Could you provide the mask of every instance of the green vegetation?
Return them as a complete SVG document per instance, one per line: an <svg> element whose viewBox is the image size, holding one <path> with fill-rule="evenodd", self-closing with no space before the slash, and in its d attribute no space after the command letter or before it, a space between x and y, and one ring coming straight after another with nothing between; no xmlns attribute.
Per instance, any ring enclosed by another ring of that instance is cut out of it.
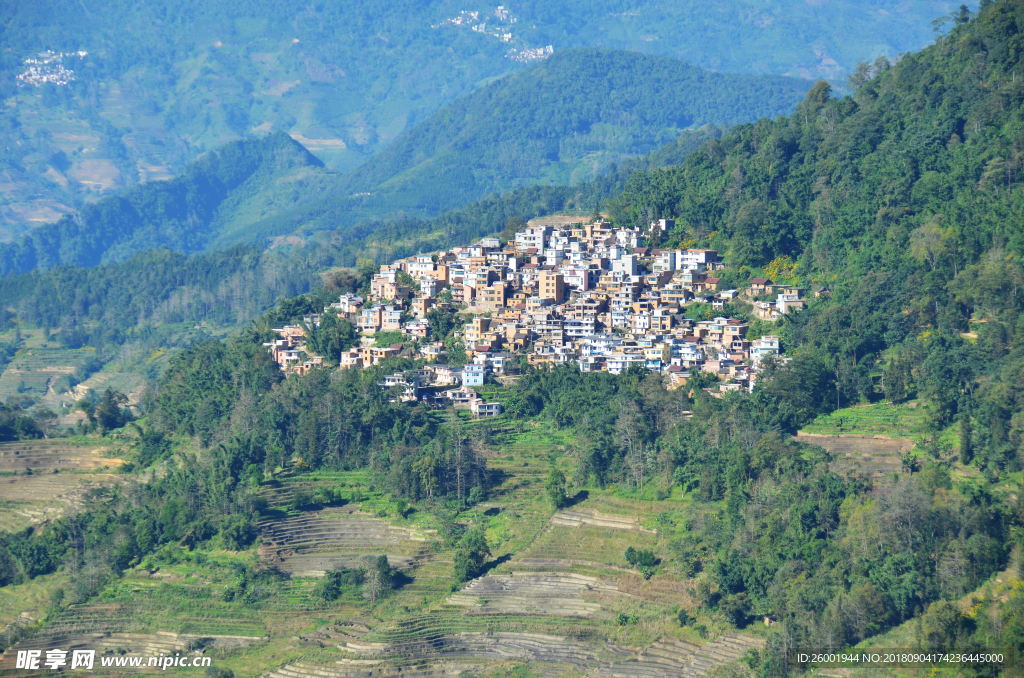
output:
<svg viewBox="0 0 1024 678"><path fill-rule="evenodd" d="M379 387L384 375L423 364L404 357L364 370L317 370L285 378L262 346L282 323L295 323L341 289L360 289L371 267L334 278L331 289L282 300L235 336L193 344L173 355L132 425L114 432L127 460L122 486L85 496L80 510L0 538L0 574L6 587L31 587L47 577L66 577L62 595L51 594L43 633L90 622L89 607L108 603L107 626L260 636L273 627L270 650L248 649L231 656L232 667L256 675L297 658L300 638L358 618L360 637L409 660L408 643L429 643L436 659L456 637L529 633L571 639L572 647L645 647L665 639L709 646L729 638L766 639L736 670L769 678L787 676L786 647L837 649L873 641L940 650L1024 648L1020 625L1020 533L1024 528L1024 404L1020 398L1022 307L1015 290L1024 277L1024 195L1017 174L1024 155L1024 82L1018 83L1024 0L1003 0L958 18L958 25L935 45L894 65L877 64L852 97L834 99L826 83L816 84L793 116L733 128L671 168L641 167L605 205L618 223L642 223L653 216L675 217L678 227L660 244L713 246L725 254L738 284L761 274L811 289L805 310L755 330L780 334L786 359L767 363L753 392L709 393L695 384L669 391L664 377L635 366L621 375L582 373L573 365L524 370L511 386L488 385L485 394L507 404L508 415L490 421L401 401ZM916 447L892 473L853 473L799 432L915 437ZM308 524L340 543L364 543L357 562L328 562L312 549L298 554ZM353 337L337 325L312 339L334 348ZM320 636L301 657L337 658ZM415 243L410 220L409 233L394 228L391 243ZM405 564L394 572L384 546ZM39 478L19 473L11 487Z"/></svg>
<svg viewBox="0 0 1024 678"><path fill-rule="evenodd" d="M273 134L257 141L230 143L190 165L180 177L135 188L118 197L108 198L81 208L75 217L65 216L58 222L37 228L14 243L0 245L0 276L65 265L91 267L107 261L123 259L143 250L164 247L186 253L202 250L216 230L214 224L220 208L229 195L256 191L275 174L279 176L298 166L322 166L319 161L285 134Z"/></svg>
<svg viewBox="0 0 1024 678"><path fill-rule="evenodd" d="M26 415L19 408L0 403L0 441L9 441L31 439L42 437L42 432L36 420Z"/></svg>
<svg viewBox="0 0 1024 678"><path fill-rule="evenodd" d="M462 538L455 556L454 565L455 578L458 583L466 582L482 574L486 558L491 554L483 531L477 529L466 532Z"/></svg>
<svg viewBox="0 0 1024 678"><path fill-rule="evenodd" d="M545 490L552 505L556 509L562 508L568 504L568 499L566 495L566 479L563 473L557 469L552 469L545 484Z"/></svg>
<svg viewBox="0 0 1024 678"><path fill-rule="evenodd" d="M710 73L670 58L607 50L572 50L561 52L523 72L503 78L439 110L354 171L341 178L338 191L342 195L370 194L369 198L349 202L356 213L377 205L377 215L387 211L436 214L497 190L507 190L528 182L571 184L591 178L611 162L656 150L675 138L684 127L707 124L734 124L790 111L810 84L803 80ZM338 203L335 219L341 219L345 211Z"/></svg>
<svg viewBox="0 0 1024 678"><path fill-rule="evenodd" d="M0 135L10 142L0 149L0 166L10 187L0 201L0 238L18 237L36 223L52 220L102 194L118 192L137 183L169 178L198 156L232 140L273 130L294 134L334 170L347 171L383 149L418 122L482 84L523 67L505 56L508 50L553 45L557 53L573 47L602 47L660 54L718 71L843 79L859 60L918 49L932 39L927 24L938 10L926 2L884 13L847 0L821 5L751 7L732 0L713 13L660 1L626 13L616 0L587 5L562 2L513 7L517 24L502 23L491 15L495 8L403 1L382 6L325 5L302 9L262 2L193 4L174 0L159 7L106 4L100 12L60 0L16 0L0 7L0 32L5 49L0 58ZM76 76L69 86L17 87L24 60L44 50L87 50L88 56L64 61ZM514 43L442 23L464 9L480 9L492 28L502 25L514 33ZM658 107L670 109L674 102L665 99ZM813 38L805 32L808 25L816 26Z"/></svg>
<svg viewBox="0 0 1024 678"><path fill-rule="evenodd" d="M851 434L856 435L882 435L896 437L911 437L924 434L930 430L927 418L927 409L918 403L896 404L887 401L859 405L838 410L818 417L803 427L802 432L827 435Z"/></svg>

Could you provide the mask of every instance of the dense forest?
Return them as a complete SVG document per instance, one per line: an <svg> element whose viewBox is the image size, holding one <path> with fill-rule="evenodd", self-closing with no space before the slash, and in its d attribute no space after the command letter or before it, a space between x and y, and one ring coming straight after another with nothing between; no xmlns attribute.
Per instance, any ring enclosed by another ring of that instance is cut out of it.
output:
<svg viewBox="0 0 1024 678"><path fill-rule="evenodd" d="M786 676L785 651L797 647L842 648L914 619L920 646L938 650L1024 647L1024 597L978 600L970 613L960 613L959 599L1009 564L1024 531L1024 499L1019 489L1024 460L1024 404L1021 400L1023 302L1016 300L1024 251L1024 137L1022 63L1024 0L1004 0L957 13L953 30L921 53L864 65L852 96L833 98L828 83L817 83L791 117L735 126L670 168L636 167L610 197L595 192L616 222L633 225L658 216L676 218L677 229L655 245L709 245L724 253L731 270L817 288L824 293L777 326L789 360L769 363L753 393L731 392L718 399L699 387L667 391L662 376L635 368L620 376L529 368L500 394L510 421L572 431L570 491L607 487L639 499L678 487L696 497L692 512L677 526L665 515L672 563L696 580L699 604L742 628L766 616L775 622L755 666L761 676ZM166 543L244 545L254 540L260 480L280 470L367 469L376 487L432 512L458 543L457 515L467 488L484 496L494 480L485 458L461 454L466 431L378 387L384 374L416 365L406 356L367 370L322 370L285 379L262 348L279 322L294 321L323 304L322 291L286 300L230 340L202 343L178 354L139 410L137 471L162 461L167 473L80 516L62 519L41 534L8 535L0 545L0 584L38 576L90 554L91 570L75 574L79 601L132 560ZM914 400L925 411L926 435L897 477L869 479L837 473L824 449L791 438L808 421L843 407L884 400L896 405ZM335 325L315 342L352 341L351 329ZM201 455L175 448L175 440L197 445ZM9 427L29 426L8 413Z"/></svg>
<svg viewBox="0 0 1024 678"><path fill-rule="evenodd" d="M681 166L633 173L622 193L607 204L617 220L632 224L654 215L676 217L678 226L666 243L701 242L725 252L732 266L759 270L774 261L779 279L831 287L832 302L795 316L783 329L794 345L811 349L833 364L841 382L842 403L871 397L870 373L879 362L891 360L894 377L924 386L934 378L952 383L927 387L939 425L950 423L969 402L983 400L1015 371L1014 340L1021 308L1015 292L1021 273L1024 197L1018 172L1024 159L1024 83L1016 80L1021 58L1016 46L1022 19L1020 2L989 4L976 19L965 11L958 20L962 24L935 45L894 65L876 63L877 75L859 86L854 97L831 98L828 84L818 83L791 118L742 126L690 156ZM998 412L984 408L986 431L993 431L991 416L1001 419L1008 432L1014 406L1005 402ZM1002 461L1002 440L989 449Z"/></svg>

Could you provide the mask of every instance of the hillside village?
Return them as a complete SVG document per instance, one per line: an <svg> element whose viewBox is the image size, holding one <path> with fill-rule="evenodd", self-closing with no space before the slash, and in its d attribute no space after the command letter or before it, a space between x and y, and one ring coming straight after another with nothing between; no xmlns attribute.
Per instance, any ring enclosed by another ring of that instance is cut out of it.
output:
<svg viewBox="0 0 1024 678"><path fill-rule="evenodd" d="M771 334L748 338L748 323L724 315L726 305L742 299L751 305L753 317L768 323L804 307L804 290L791 285L777 284L766 278L752 278L744 290L720 289L724 266L717 251L702 249L657 249L640 246L651 235L639 229L616 228L603 221L528 226L504 246L497 238L485 238L473 245L434 254L421 254L381 266L371 283L368 298L349 293L324 311L350 321L363 337L363 344L334 356L309 355L303 342L308 328L319 328L321 315L306 316L303 324L276 329L279 339L266 345L283 371L303 373L336 362L342 369L367 367L410 352L403 343L375 345L374 335L399 332L407 342L415 342L425 368L389 377L381 387L404 386L404 399L470 406L475 413L500 414L500 408L486 408L468 388L517 373L524 361L533 366L574 362L583 372L621 373L634 365L665 374L670 390L686 384L697 371L715 376L719 383L713 395L732 390L752 390L764 358L780 354L780 340ZM456 313L467 321L453 332L458 343L445 344L430 327L430 312L439 309ZM694 303L707 304L706 320L683 317L684 306ZM670 232L675 223L662 219L650 228ZM449 356L452 346L466 354ZM456 387L438 394L437 387Z"/></svg>
<svg viewBox="0 0 1024 678"><path fill-rule="evenodd" d="M25 71L17 75L16 79L19 86L29 84L38 87L48 83L60 86L66 85L75 80L75 72L64 67L63 62L65 58L77 57L80 61L89 54L85 51L79 51L67 53L45 50L33 58L26 58L23 63L27 67Z"/></svg>
<svg viewBox="0 0 1024 678"><path fill-rule="evenodd" d="M445 20L430 27L434 29L445 27L463 28L468 26L473 32L493 37L504 43L514 44L518 42L510 27L519 21L510 11L500 4L494 11L492 15L481 15L481 11L460 11L459 15ZM554 53L553 46L549 45L545 47L531 48L525 46L521 49L513 47L505 54L505 58L522 63L528 63L545 59ZM488 27L487 21L492 18L499 23L498 27Z"/></svg>

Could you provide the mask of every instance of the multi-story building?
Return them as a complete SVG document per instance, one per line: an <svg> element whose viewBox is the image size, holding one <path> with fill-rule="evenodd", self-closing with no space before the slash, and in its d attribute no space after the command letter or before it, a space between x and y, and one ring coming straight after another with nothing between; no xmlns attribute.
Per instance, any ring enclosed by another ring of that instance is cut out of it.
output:
<svg viewBox="0 0 1024 678"><path fill-rule="evenodd" d="M462 370L462 382L463 386L480 386L484 385L486 370L486 366L479 364L466 364Z"/></svg>
<svg viewBox="0 0 1024 678"><path fill-rule="evenodd" d="M544 271L540 273L538 282L539 284L538 297L545 299L550 299L557 303L562 303L565 297L565 286L563 274L549 271Z"/></svg>
<svg viewBox="0 0 1024 678"><path fill-rule="evenodd" d="M482 289L478 289L478 304L486 308L493 309L504 308L511 291L511 287L504 282L496 281Z"/></svg>

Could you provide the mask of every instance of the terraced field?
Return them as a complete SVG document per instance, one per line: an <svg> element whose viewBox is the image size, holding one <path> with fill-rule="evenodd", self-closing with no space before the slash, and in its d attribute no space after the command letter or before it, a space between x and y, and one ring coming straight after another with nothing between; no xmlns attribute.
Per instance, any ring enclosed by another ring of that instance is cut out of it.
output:
<svg viewBox="0 0 1024 678"><path fill-rule="evenodd" d="M584 525L572 527L551 523L529 547L514 557L509 565L539 569L565 568L571 565L609 566L614 568L625 567L624 554L628 547L651 549L657 552L659 547L656 535L645 532Z"/></svg>
<svg viewBox="0 0 1024 678"><path fill-rule="evenodd" d="M555 676L570 672L590 678L695 678L705 675L714 668L736 663L748 650L758 650L764 641L756 636L738 633L726 634L713 641L699 645L665 636L639 652L603 640L582 641L578 638L538 633L483 632L463 632L458 634L437 635L417 640L391 643L349 642L343 648L363 659L337 662L334 667L310 664L297 664L284 667L267 675L276 678L326 675L350 678L391 674L376 671L423 670L410 664L422 662L430 669L448 671L440 675L451 675L472 669L474 664L485 660L498 661L516 660L528 664L542 674ZM368 657L389 657L389 659L365 659Z"/></svg>
<svg viewBox="0 0 1024 678"><path fill-rule="evenodd" d="M732 633L723 636L700 647L674 638L662 638L631 659L602 668L592 674L592 678L694 678L705 675L713 668L735 662L751 649L760 649L764 640L744 634Z"/></svg>
<svg viewBox="0 0 1024 678"><path fill-rule="evenodd" d="M587 511L567 511L563 510L555 513L550 522L551 525L574 527L589 526L620 530L654 533L656 532L640 526L638 517L609 514L604 514L595 510Z"/></svg>
<svg viewBox="0 0 1024 678"><path fill-rule="evenodd" d="M830 463L830 470L867 477L890 475L901 472L903 467L901 457L914 448L914 441L904 438L893 438L882 435L857 435L853 434L833 435L806 433L802 431L797 434L797 440L822 446L834 456L834 461Z"/></svg>
<svg viewBox="0 0 1024 678"><path fill-rule="evenodd" d="M380 519L361 513L353 506L305 512L297 516L262 521L257 525L263 543L259 549L260 559L287 573L300 576L323 576L325 571L357 566L364 556L386 554L392 567L407 568L423 562L429 558L425 548L430 536L394 526Z"/></svg>
<svg viewBox="0 0 1024 678"><path fill-rule="evenodd" d="M839 409L826 415L821 415L802 428L803 433L827 435L839 435L882 436L893 438L911 437L925 432L928 428L926 410L914 401L897 405L886 402L861 405Z"/></svg>
<svg viewBox="0 0 1024 678"><path fill-rule="evenodd" d="M404 518L396 518L395 503L365 471L328 471L280 477L259 487L269 507L257 525L260 542L257 552L224 552L216 541L194 553L169 543L174 558L152 555L85 604L72 606L45 622L36 634L10 650L67 646L94 648L100 652L142 654L209 652L238 676L285 678L478 678L525 665L531 675L555 678L641 678L698 677L732 663L761 641L756 635L734 633L714 615L700 610L688 588L694 586L660 566L648 580L625 562L626 548L649 549L665 559L671 522L659 522L658 515L686 510L677 497L667 501L642 501L625 492L596 490L580 494L571 508L553 513L541 488L553 466L571 472L566 456L551 454L574 444L570 432L528 428L520 432L507 422L468 422L475 452L484 456L498 481L483 504L457 513L457 527L446 526L430 506L418 505ZM0 479L52 487L71 479L106 478L95 469L100 451L64 449L43 441L18 448L0 446L0 463L37 463L32 476L21 472ZM401 571L393 591L371 605L360 588L346 588L337 600L327 602L315 594L325 571L360 565L362 556L383 554ZM437 531L466 529L472 525L484 527L491 551L487 572L465 585L454 586L452 544L443 542ZM295 498L330 489L352 504L296 513ZM706 642L691 628L680 628L676 616L681 605L692 611L712 637ZM49 605L28 600L20 609L30 608L39 620ZM251 574L244 597L237 592L240 567ZM14 514L10 502L0 516ZM59 465L61 473L40 471Z"/></svg>
<svg viewBox="0 0 1024 678"><path fill-rule="evenodd" d="M112 472L125 463L122 459L107 457L108 448L99 444L86 444L64 439L45 439L0 443L0 488L0 531L15 531L34 524L55 519L79 507L84 494L91 489L124 480Z"/></svg>
<svg viewBox="0 0 1024 678"><path fill-rule="evenodd" d="M66 375L72 374L95 353L95 349L84 349L74 350L51 348L34 348L20 350L0 376L0 403L13 396L24 395L39 398L51 393L51 383Z"/></svg>
<svg viewBox="0 0 1024 678"><path fill-rule="evenodd" d="M36 471L50 471L54 469L78 471L94 471L102 469L115 469L124 464L125 460L104 456L109 449L101 445L88 445L62 439L42 439L0 443L0 472L24 472L27 468Z"/></svg>
<svg viewBox="0 0 1024 678"><path fill-rule="evenodd" d="M331 664L317 664L309 662L298 662L284 666L267 674L267 678L446 678L462 675L464 667L443 663L413 667L394 667L382 666L382 662L370 660L342 660Z"/></svg>
<svg viewBox="0 0 1024 678"><path fill-rule="evenodd" d="M475 580L448 600L448 604L468 607L469 613L539 614L588 617L600 614L600 605L583 600L582 595L591 591L612 594L618 593L618 585L604 582L596 578L575 574L558 573L546 574L518 574L490 575Z"/></svg>
<svg viewBox="0 0 1024 678"><path fill-rule="evenodd" d="M61 637L95 633L106 634L131 634L146 636L162 633L190 637L217 637L253 640L264 639L270 635L272 623L283 610L277 610L273 604L250 606L240 609L211 595L211 582L199 580L175 581L164 584L158 579L147 583L132 576L121 581L117 589L108 591L105 600L70 606L64 610L42 630L40 636Z"/></svg>
<svg viewBox="0 0 1024 678"><path fill-rule="evenodd" d="M208 648L234 648L243 647L256 642L266 642L264 637L198 635L181 635L169 632L157 632L152 634L95 632L60 635L38 636L30 640L23 641L16 646L18 650L54 648L95 649L97 653L126 651L135 654L152 655L182 653L190 651L198 645ZM0 657L6 660L12 653L13 647Z"/></svg>
<svg viewBox="0 0 1024 678"><path fill-rule="evenodd" d="M76 387L72 392L58 393L52 390L40 399L40 405L55 411L61 407L69 407L91 390L101 395L108 388L124 393L129 399L129 404L136 405L144 392L147 382L142 375L105 369L92 375Z"/></svg>
<svg viewBox="0 0 1024 678"><path fill-rule="evenodd" d="M43 634L18 643L0 654L0 670L14 668L17 652L24 650L46 650L54 648L69 650L95 650L98 655L110 654L119 655L140 655L144 657L193 653L199 655L209 651L243 648L255 643L266 642L266 638L238 636L194 635L183 635L167 632L159 632L152 634L93 632L89 633L55 634ZM131 669L131 673L160 673L160 669L144 666L143 670Z"/></svg>
<svg viewBox="0 0 1024 678"><path fill-rule="evenodd" d="M0 475L0 530L13 531L59 517L77 510L85 493L92 489L123 481L123 476L106 473L35 473L31 475Z"/></svg>

